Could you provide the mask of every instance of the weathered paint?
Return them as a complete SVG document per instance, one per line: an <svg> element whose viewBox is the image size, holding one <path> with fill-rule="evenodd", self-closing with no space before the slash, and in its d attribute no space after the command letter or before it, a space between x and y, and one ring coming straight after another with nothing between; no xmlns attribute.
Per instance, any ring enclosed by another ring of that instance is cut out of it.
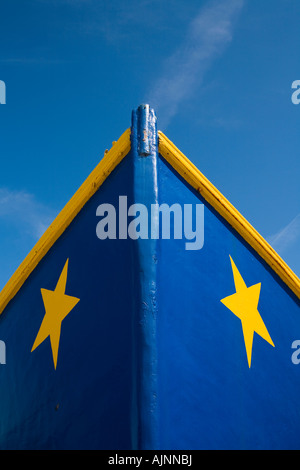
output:
<svg viewBox="0 0 300 470"><path fill-rule="evenodd" d="M157 152L153 148L153 139L157 140L157 132L153 131L153 129L156 129L156 125L154 122L155 118L154 115L154 111L150 108L148 104L140 105L137 111L133 111L133 120L136 113L137 118L136 126L137 134L137 153L141 156L146 156L151 155L153 151ZM135 126L132 127L135 128Z"/></svg>
<svg viewBox="0 0 300 470"><path fill-rule="evenodd" d="M139 239L134 243L138 285L136 291L137 295L137 319L136 323L138 395L139 423L138 447L142 449L154 449L158 447L157 436L158 427L157 418L157 373L156 336L157 304L156 300L157 292L156 272L157 268L157 239ZM157 140L156 117L153 110L150 110L148 105L142 105L132 113L132 132L131 136L134 173L134 184L133 191L135 203L142 204L149 208L158 201L157 164L157 150L158 144Z"/></svg>

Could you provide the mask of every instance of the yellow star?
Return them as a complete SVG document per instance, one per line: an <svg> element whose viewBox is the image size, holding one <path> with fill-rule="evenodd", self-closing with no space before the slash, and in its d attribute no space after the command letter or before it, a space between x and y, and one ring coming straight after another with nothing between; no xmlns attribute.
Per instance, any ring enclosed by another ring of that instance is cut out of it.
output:
<svg viewBox="0 0 300 470"><path fill-rule="evenodd" d="M80 299L66 295L65 292L67 279L68 263L68 258L64 267L54 291L43 289L41 291L45 308L45 315L38 333L32 348L31 352L35 350L49 335L50 337L54 366L56 370L59 345L60 340L61 324L62 320L66 317L79 301Z"/></svg>
<svg viewBox="0 0 300 470"><path fill-rule="evenodd" d="M221 300L221 302L241 320L249 367L251 367L251 362L254 331L258 334L270 344L275 347L273 342L257 309L258 305L261 287L261 283L252 286L248 288L231 257L230 257L233 273L236 293Z"/></svg>

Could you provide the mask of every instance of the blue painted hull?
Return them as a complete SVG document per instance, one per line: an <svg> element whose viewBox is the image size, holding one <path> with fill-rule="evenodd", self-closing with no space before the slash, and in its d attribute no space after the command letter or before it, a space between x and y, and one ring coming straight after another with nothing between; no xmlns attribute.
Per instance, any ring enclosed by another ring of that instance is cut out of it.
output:
<svg viewBox="0 0 300 470"><path fill-rule="evenodd" d="M300 373L291 360L291 345L300 333L299 301L273 271L209 204L180 177L158 153L154 118L149 117L152 128L152 139L148 146L139 147L141 131L145 125L138 113L133 113L132 144L131 151L100 187L38 265L0 317L0 336L7 346L7 364L0 366L0 449L162 449L300 449L300 411L298 399L300 387ZM186 251L185 239L100 239L96 236L97 208L104 203L119 207L119 196L127 196L128 206L138 202L150 208L152 204L204 204L205 239L203 249ZM261 283L259 310L274 342L274 348L255 332L253 340L251 369L248 364L241 321L220 302L236 291L229 255L233 258L247 286ZM62 322L57 365L55 370L49 337L31 352L32 347L46 312L40 289L54 290L67 258L69 260L66 293L81 300Z"/></svg>

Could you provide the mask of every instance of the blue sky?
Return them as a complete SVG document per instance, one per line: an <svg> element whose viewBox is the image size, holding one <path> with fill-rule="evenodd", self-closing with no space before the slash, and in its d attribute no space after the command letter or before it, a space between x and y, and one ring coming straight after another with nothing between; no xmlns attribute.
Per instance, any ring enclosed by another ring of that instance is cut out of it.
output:
<svg viewBox="0 0 300 470"><path fill-rule="evenodd" d="M105 150L130 126L131 110L146 101L157 111L159 128L169 137L274 247L295 272L300 276L300 106L292 103L292 83L300 78L300 0L167 0L130 0L126 2L93 0L2 0L0 23L0 79L6 83L6 105L0 105L0 289L4 285L44 231L102 157Z"/></svg>

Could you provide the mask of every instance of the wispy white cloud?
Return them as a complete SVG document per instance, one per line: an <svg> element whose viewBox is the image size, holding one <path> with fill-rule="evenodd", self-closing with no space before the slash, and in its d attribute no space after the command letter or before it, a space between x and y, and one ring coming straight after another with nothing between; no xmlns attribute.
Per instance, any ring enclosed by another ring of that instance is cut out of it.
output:
<svg viewBox="0 0 300 470"><path fill-rule="evenodd" d="M201 9L198 14L189 24L186 36L182 43L169 58L167 58L164 64L163 71L146 97L146 101L158 110L160 114L160 127L166 127L178 111L179 105L186 100L192 97L196 89L201 86L205 74L216 58L222 53L232 40L234 27L237 18L244 4L245 0L216 0L208 3L206 7Z"/></svg>
<svg viewBox="0 0 300 470"><path fill-rule="evenodd" d="M294 219L276 233L266 238L270 244L278 253L285 261L298 277L300 277L300 213L294 218Z"/></svg>
<svg viewBox="0 0 300 470"><path fill-rule="evenodd" d="M296 243L300 244L300 214L298 214L293 220L275 234L269 237L268 236L268 241L274 249L281 254L283 254L288 250Z"/></svg>
<svg viewBox="0 0 300 470"><path fill-rule="evenodd" d="M0 187L0 286L0 291L31 249L54 219L57 214L53 209L38 201L35 196L25 191L11 190L6 188Z"/></svg>
<svg viewBox="0 0 300 470"><path fill-rule="evenodd" d="M0 188L0 225L5 223L5 227L11 232L11 230L15 230L17 237L20 232L29 236L34 240L37 240L44 232L53 220L56 214L54 210L43 204L37 201L33 195L25 191L10 190L6 188Z"/></svg>

